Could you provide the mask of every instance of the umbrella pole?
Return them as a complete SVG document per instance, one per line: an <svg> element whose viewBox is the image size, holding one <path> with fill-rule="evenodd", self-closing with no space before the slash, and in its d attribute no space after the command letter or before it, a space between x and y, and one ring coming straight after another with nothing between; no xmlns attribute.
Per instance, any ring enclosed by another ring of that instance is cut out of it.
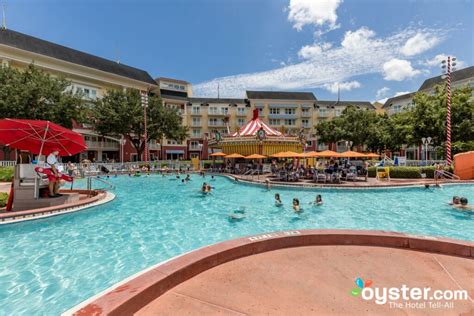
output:
<svg viewBox="0 0 474 316"><path fill-rule="evenodd" d="M44 135L42 139L41 145L38 157L38 160L37 162L38 164L41 157L43 148L47 133L49 125L49 121L48 120L45 130ZM38 180L37 175L35 175L34 188L34 198L37 199L38 199Z"/></svg>

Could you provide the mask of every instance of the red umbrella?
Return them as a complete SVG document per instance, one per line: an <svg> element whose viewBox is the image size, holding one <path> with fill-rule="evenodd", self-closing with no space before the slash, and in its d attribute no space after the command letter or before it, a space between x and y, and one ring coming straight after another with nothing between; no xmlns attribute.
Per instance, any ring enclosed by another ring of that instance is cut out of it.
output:
<svg viewBox="0 0 474 316"><path fill-rule="evenodd" d="M0 142L6 146L17 149L30 151L31 153L40 155L43 153L49 154L54 149L58 149L61 156L70 156L79 153L87 148L82 135L78 133L48 121L15 119L2 119L0 122Z"/></svg>

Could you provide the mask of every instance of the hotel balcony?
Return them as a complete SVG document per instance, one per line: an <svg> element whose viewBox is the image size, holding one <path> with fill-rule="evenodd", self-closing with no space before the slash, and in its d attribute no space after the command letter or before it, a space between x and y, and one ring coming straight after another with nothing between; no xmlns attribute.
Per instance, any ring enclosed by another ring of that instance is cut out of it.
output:
<svg viewBox="0 0 474 316"><path fill-rule="evenodd" d="M208 116L225 116L230 115L229 112L219 111L208 111Z"/></svg>
<svg viewBox="0 0 474 316"><path fill-rule="evenodd" d="M226 127L226 123L222 121L223 122L213 122L209 121L208 123L208 127Z"/></svg>
<svg viewBox="0 0 474 316"><path fill-rule="evenodd" d="M90 141L86 140L85 143L89 151L90 150L119 150L120 146L119 142L111 141L103 142L105 141Z"/></svg>
<svg viewBox="0 0 474 316"><path fill-rule="evenodd" d="M247 115L247 113L245 112L241 112L237 111L236 114L236 116L242 117L246 117Z"/></svg>
<svg viewBox="0 0 474 316"><path fill-rule="evenodd" d="M306 118L311 118L312 117L312 113L309 112L309 113L302 112L301 115L301 117Z"/></svg>

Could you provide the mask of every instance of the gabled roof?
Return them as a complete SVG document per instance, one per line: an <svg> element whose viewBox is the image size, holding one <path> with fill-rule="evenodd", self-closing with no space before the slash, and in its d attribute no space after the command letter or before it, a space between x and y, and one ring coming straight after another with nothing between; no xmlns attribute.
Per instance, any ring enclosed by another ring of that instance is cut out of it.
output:
<svg viewBox="0 0 474 316"><path fill-rule="evenodd" d="M393 103L404 99L411 98L418 92L412 92L410 93L409 93L397 96L387 99L387 100L384 104L382 108L386 108L393 104Z"/></svg>
<svg viewBox="0 0 474 316"><path fill-rule="evenodd" d="M312 92L297 92L275 91L246 91L247 97L249 99L266 99L289 100L294 100L313 101L317 100Z"/></svg>
<svg viewBox="0 0 474 316"><path fill-rule="evenodd" d="M335 101L325 100L319 100L318 99L317 104L319 106L323 105L324 106L350 106L350 105L358 107L364 107L370 109L375 109L371 102L367 101L341 101L333 100Z"/></svg>
<svg viewBox="0 0 474 316"><path fill-rule="evenodd" d="M6 29L0 29L0 45L4 45L42 55L72 63L106 72L136 80L150 84L156 85L156 83L150 75L145 71L96 56L73 49L47 41L14 31Z"/></svg>
<svg viewBox="0 0 474 316"><path fill-rule="evenodd" d="M470 78L474 78L474 66L470 66L470 67L465 68L455 71L451 73L451 82L454 82L464 80ZM442 75L439 76L431 78L425 80L418 90L419 91L423 90L427 90L433 88L434 86L443 82Z"/></svg>

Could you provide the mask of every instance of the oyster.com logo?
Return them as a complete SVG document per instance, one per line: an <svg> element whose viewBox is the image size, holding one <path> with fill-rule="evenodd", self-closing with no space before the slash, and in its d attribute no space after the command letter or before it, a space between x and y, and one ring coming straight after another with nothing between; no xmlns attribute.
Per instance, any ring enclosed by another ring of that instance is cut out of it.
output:
<svg viewBox="0 0 474 316"><path fill-rule="evenodd" d="M365 280L365 281L359 277L355 280L356 287L355 287L351 290L351 294L354 296L359 296L364 288L369 287L373 284L372 280Z"/></svg>

